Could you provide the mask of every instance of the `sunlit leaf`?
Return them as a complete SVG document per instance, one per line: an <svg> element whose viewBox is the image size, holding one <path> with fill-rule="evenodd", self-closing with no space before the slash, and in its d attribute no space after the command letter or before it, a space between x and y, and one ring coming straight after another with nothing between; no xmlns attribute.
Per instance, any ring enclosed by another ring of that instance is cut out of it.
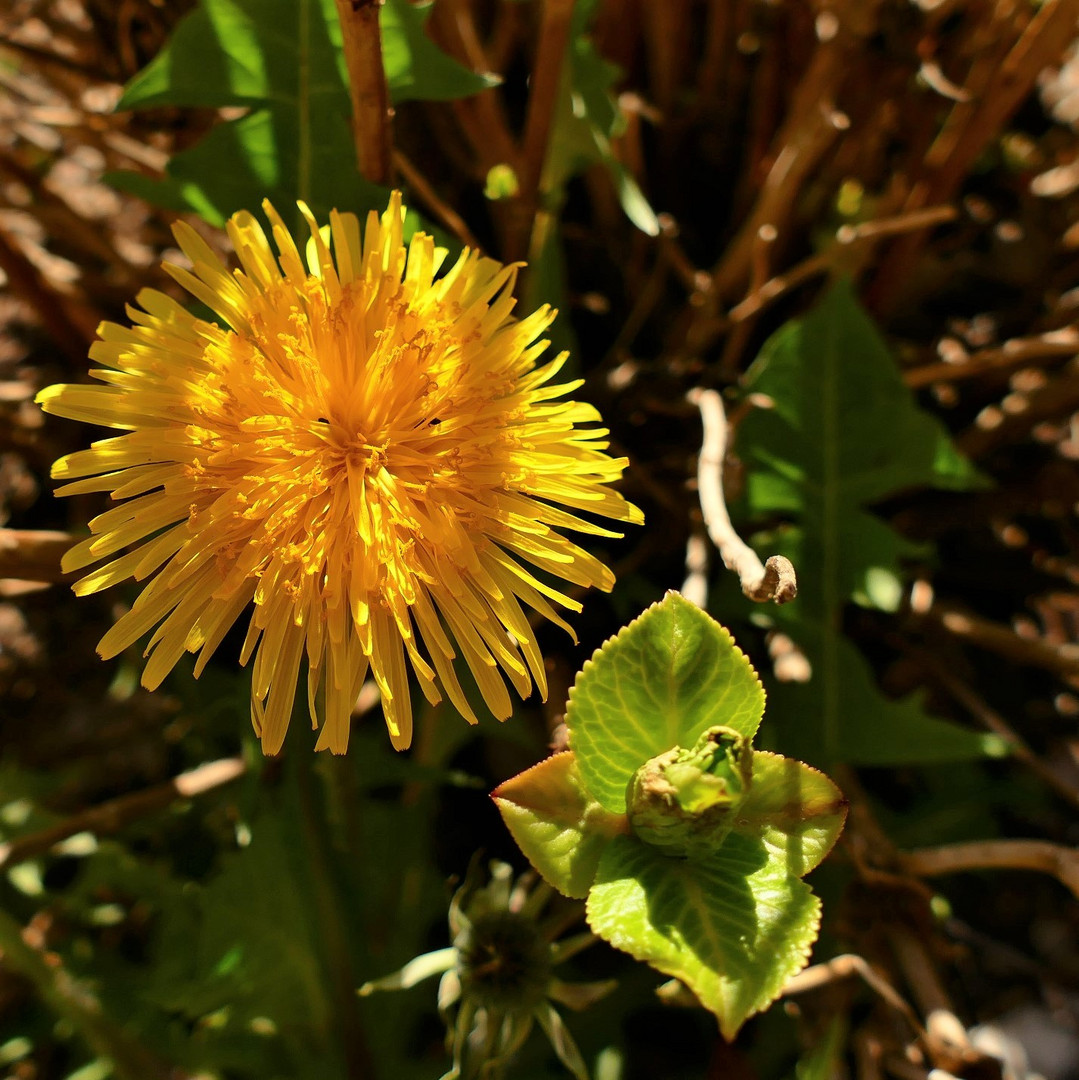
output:
<svg viewBox="0 0 1079 1080"><path fill-rule="evenodd" d="M407 0L387 0L380 10L383 60L390 94L394 102L409 100L447 100L468 96L498 84L501 80L495 74L475 74L441 51L425 33L424 27L433 7L433 2L414 4Z"/></svg>
<svg viewBox="0 0 1079 1080"><path fill-rule="evenodd" d="M838 760L877 764L957 760L999 751L999 742L925 715L916 701L891 702L874 687L868 667L840 630L842 607L850 601L891 611L898 605L902 559L925 550L900 536L870 510L873 502L907 489L928 486L959 491L985 482L953 446L941 423L918 407L871 319L859 306L849 283L839 282L805 318L788 323L767 342L746 378L746 391L767 396L772 407L752 410L739 429L738 451L747 467L746 502L751 516L784 517L793 523L768 535L769 551L790 556L799 574L799 599L767 613L803 650L813 671L809 682L778 684L772 692L780 747L823 765Z"/></svg>
<svg viewBox="0 0 1079 1080"><path fill-rule="evenodd" d="M722 1033L730 1040L747 1017L772 1002L788 978L804 966L818 931L820 904L807 885L787 870L783 860L769 856L763 842L733 833L715 855L705 861L670 859L632 837L618 837L605 849L587 906L589 925L610 943L685 983L705 1006L718 1017Z"/></svg>
<svg viewBox="0 0 1079 1080"><path fill-rule="evenodd" d="M288 219L293 216L295 199L304 199L321 220L334 208L363 212L385 206L388 192L362 179L356 170L346 72L341 50L341 32L334 0L205 0L180 22L164 50L128 84L118 109L170 106L247 107L248 115L216 125L200 143L173 156L165 178L153 179L137 173L109 174L115 185L175 210L193 210L217 226L238 209L255 209L268 196ZM404 0L388 0L380 14L387 82L392 100L456 98L491 86L490 77L473 74L440 51L423 31L431 5L417 7Z"/></svg>
<svg viewBox="0 0 1079 1080"><path fill-rule="evenodd" d="M772 857L781 860L790 872L799 878L815 868L831 849L843 828L847 806L846 800L836 785L824 774L797 760L764 751L754 751L752 783L745 799L738 808L735 830L745 835L762 839Z"/></svg>
<svg viewBox="0 0 1079 1080"><path fill-rule="evenodd" d="M704 730L713 725L729 726L750 739L757 730L764 708L764 692L752 667L727 630L677 593L670 593L613 637L586 663L571 692L566 721L582 778L589 793L607 810L618 815L625 811L625 788L632 775L646 761L674 747L692 747Z"/></svg>
<svg viewBox="0 0 1079 1080"><path fill-rule="evenodd" d="M594 879L600 856L612 837L625 831L628 826L624 817L605 810L584 790L573 751L554 755L499 786L491 795L517 844L543 877L560 892L572 897L584 897Z"/></svg>

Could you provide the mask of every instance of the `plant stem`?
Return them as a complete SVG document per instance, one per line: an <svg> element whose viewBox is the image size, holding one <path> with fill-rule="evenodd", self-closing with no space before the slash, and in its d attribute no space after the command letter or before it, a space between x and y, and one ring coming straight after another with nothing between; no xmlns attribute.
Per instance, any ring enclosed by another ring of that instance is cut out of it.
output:
<svg viewBox="0 0 1079 1080"><path fill-rule="evenodd" d="M960 871L995 869L1028 870L1046 873L1055 877L1079 898L1079 853L1073 849L1045 841L1020 839L1016 840L990 840L951 844L897 854L897 862L903 871L918 876L932 876Z"/></svg>
<svg viewBox="0 0 1079 1080"><path fill-rule="evenodd" d="M343 905L339 877L334 868L334 856L329 835L331 824L327 819L324 800L320 799L311 755L301 755L293 761L307 852L307 860L312 876L312 890L319 917L319 928L324 946L324 957L344 1060L346 1080L371 1080L375 1075L374 1065L361 1022L356 991L359 985L354 968L351 936ZM346 759L332 759L331 766L346 767Z"/></svg>
<svg viewBox="0 0 1079 1080"><path fill-rule="evenodd" d="M50 530L24 530L1 528L0 533L0 577L55 583L67 580L60 567L61 557L76 542L76 537L66 532Z"/></svg>
<svg viewBox="0 0 1079 1080"><path fill-rule="evenodd" d="M388 185L392 178L392 133L388 91L382 58L379 12L383 0L335 0L342 31L344 55L348 72L353 114L353 129L359 173L367 180L378 185Z"/></svg>
<svg viewBox="0 0 1079 1080"><path fill-rule="evenodd" d="M700 409L704 433L698 466L698 490L703 518L709 535L727 568L737 573L744 595L758 603L770 600L780 604L793 600L798 593L794 567L783 556L771 556L764 565L756 553L736 533L729 517L722 486L722 471L726 452L728 427L721 397L715 390L694 388L687 397Z"/></svg>
<svg viewBox="0 0 1079 1080"><path fill-rule="evenodd" d="M538 208L540 184L558 100L564 62L569 42L575 0L545 0L537 48L532 72L527 116L525 124L519 180L518 225L511 240L510 259L522 258L528 248L527 239Z"/></svg>
<svg viewBox="0 0 1079 1080"><path fill-rule="evenodd" d="M78 833L90 832L95 834L116 832L130 822L166 807L178 799L194 797L237 779L244 773L246 766L242 758L228 758L205 764L173 778L165 783L112 799L73 815L57 824L10 842L0 844L0 871L47 851L61 841Z"/></svg>

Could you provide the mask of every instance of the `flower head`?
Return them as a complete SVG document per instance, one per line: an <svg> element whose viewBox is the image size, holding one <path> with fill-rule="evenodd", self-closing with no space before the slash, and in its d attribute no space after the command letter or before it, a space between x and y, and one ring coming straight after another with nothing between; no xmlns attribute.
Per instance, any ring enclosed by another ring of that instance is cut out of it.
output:
<svg viewBox="0 0 1079 1080"><path fill-rule="evenodd" d="M396 192L381 219L371 212L362 231L356 216L332 212L326 229L300 204L311 231L304 258L278 214L265 202L277 255L253 215L240 211L227 226L241 268L230 272L192 228L179 223L174 232L194 271L164 264L173 278L219 317L201 320L161 292L145 289L128 310L133 326L103 323L90 353L103 386L53 385L37 396L45 411L127 432L57 460L52 475L67 481L58 494L108 491L120 504L90 521L91 536L67 552L65 572L108 559L74 586L77 594L91 593L126 579L149 580L132 606L98 644L102 657L113 657L152 629L142 684L153 690L186 652L197 652L198 675L231 626L253 604L240 663L253 657L252 720L267 754L281 749L305 657L309 708L320 748L345 751L353 702L368 671L380 689L393 745L406 747L411 739L410 669L429 702L446 696L470 722L477 722L453 666L463 657L489 710L501 719L512 712L504 675L521 696L546 689L542 656L522 605L567 628L551 603L576 611L581 606L545 581L546 574L580 586L612 587L613 574L561 530L617 537L576 511L636 523L641 513L607 485L619 478L627 461L609 457L594 408L560 399L578 383L551 384L567 354L537 367L554 313L546 306L520 321L511 317L516 271L467 248L445 274L435 278L447 253L423 233L402 244L404 209Z"/></svg>
<svg viewBox="0 0 1079 1080"><path fill-rule="evenodd" d="M554 1006L559 1003L575 1010L585 1009L615 988L614 980L585 983L566 983L554 974L555 968L598 940L588 930L563 939L562 933L583 917L583 904L564 904L560 909L546 911L555 891L530 871L514 880L512 867L499 861L490 862L490 883L477 886L478 862L474 862L462 887L454 894L448 914L454 945L414 958L395 974L365 984L358 990L362 997L378 991L407 989L435 975L441 975L437 1001L447 1025L447 1042L454 1064L441 1080L497 1080L538 1021L564 1066L579 1080L588 1080L588 1071L578 1048Z"/></svg>

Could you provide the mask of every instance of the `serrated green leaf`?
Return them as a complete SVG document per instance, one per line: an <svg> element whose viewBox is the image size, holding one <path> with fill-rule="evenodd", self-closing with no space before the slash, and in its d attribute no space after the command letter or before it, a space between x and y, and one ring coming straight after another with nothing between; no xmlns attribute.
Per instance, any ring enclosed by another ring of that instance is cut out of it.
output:
<svg viewBox="0 0 1079 1080"><path fill-rule="evenodd" d="M926 716L916 704L890 702L876 690L861 655L841 636L841 608L849 602L894 611L900 599L901 559L926 552L895 532L868 509L871 503L908 488L927 485L955 491L982 485L984 479L954 448L944 427L915 403L874 324L858 304L849 282L838 282L807 317L790 323L768 340L746 378L746 390L770 397L772 408L752 411L739 430L739 451L748 468L746 499L751 514L793 517L794 524L773 534L769 551L788 555L799 573L798 601L775 610L769 615L805 652L814 673L808 683L779 685L774 692L774 717L783 726L779 739L783 748L822 765L842 760L882 764L977 757L996 748L982 736Z"/></svg>
<svg viewBox="0 0 1079 1080"><path fill-rule="evenodd" d="M885 698L876 687L868 663L852 643L837 633L833 644L837 675L833 677L836 697L822 716L822 703L810 693L813 684L779 683L770 689L771 716L795 716L801 722L784 727L783 748L800 758L821 759L819 729L804 722L807 716L827 721L834 716L837 725L828 738L841 748L842 759L854 764L872 766L957 762L985 756L1000 757L1008 753L1007 744L997 736L975 731L927 715L916 696L898 700ZM800 643L811 660L828 655L820 641L818 629L804 625L798 629Z"/></svg>
<svg viewBox="0 0 1079 1080"><path fill-rule="evenodd" d="M391 97L395 103L407 100L449 100L468 96L499 84L501 80L496 74L475 74L441 51L425 33L424 27L433 7L433 2L414 4L406 0L387 0L380 12L383 61Z"/></svg>
<svg viewBox="0 0 1079 1080"><path fill-rule="evenodd" d="M492 795L507 826L521 850L547 882L564 894L576 898L584 898L594 879L602 852L614 836L626 831L628 824L624 816L612 814L602 808L584 789L572 750L550 757L499 786Z"/></svg>
<svg viewBox="0 0 1079 1080"><path fill-rule="evenodd" d="M770 857L783 862L789 873L800 878L816 867L832 848L842 830L846 818L847 802L839 788L824 774L797 760L764 751L754 751L752 781L748 793L738 809L734 830L750 837L759 837L768 848Z"/></svg>
<svg viewBox="0 0 1079 1080"><path fill-rule="evenodd" d="M614 815L626 812L625 788L634 772L649 759L677 746L692 747L707 727L724 724L751 740L759 725L764 707L764 692L751 664L723 626L673 591L605 643L584 666L571 691L565 719L586 791Z"/></svg>
<svg viewBox="0 0 1079 1080"><path fill-rule="evenodd" d="M237 209L255 210L267 196L288 220L294 220L296 199L303 199L323 221L332 207L363 210L384 207L388 193L360 178L354 167L354 151L349 121L350 108L334 0L205 0L179 24L165 48L128 86L117 108L125 109L167 105L220 107L245 106L253 110L241 119L217 125L201 143L172 157L165 180L135 180L142 194L173 207L178 203L218 225Z"/></svg>
<svg viewBox="0 0 1079 1080"><path fill-rule="evenodd" d="M294 220L295 199L304 199L321 221L333 207L363 212L384 207L389 192L360 178L355 169L346 73L341 50L341 34L334 0L206 0L183 20L162 52L128 84L118 109L160 106L249 107L252 112L238 120L219 124L198 145L173 156L165 178L155 180L136 173L112 174L115 185L172 209L193 210L218 227L237 209L254 209L268 196L287 220ZM423 31L431 5L415 6L404 0L389 0L380 10L384 60L391 99L397 101L414 98L443 99L465 96L491 85L491 77L475 75L441 52Z"/></svg>
<svg viewBox="0 0 1079 1080"><path fill-rule="evenodd" d="M733 833L716 854L705 862L667 858L634 837L618 837L605 849L587 905L587 918L593 930L610 943L685 983L705 1006L717 1016L723 1036L732 1039L746 1018L772 1002L788 978L804 966L818 931L820 904L807 885L787 870L781 858L769 858L764 843Z"/></svg>

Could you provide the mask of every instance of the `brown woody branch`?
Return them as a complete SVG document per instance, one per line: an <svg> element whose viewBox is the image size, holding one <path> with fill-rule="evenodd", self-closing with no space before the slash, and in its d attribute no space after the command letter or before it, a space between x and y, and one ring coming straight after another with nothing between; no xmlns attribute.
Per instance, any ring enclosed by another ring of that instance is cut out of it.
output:
<svg viewBox="0 0 1079 1080"><path fill-rule="evenodd" d="M990 840L951 844L897 854L899 869L916 876L935 876L964 871L981 870L1027 870L1045 873L1055 877L1079 899L1079 851L1046 841L1022 840Z"/></svg>
<svg viewBox="0 0 1079 1080"><path fill-rule="evenodd" d="M0 532L0 578L14 578L22 580L56 583L66 580L67 576L61 571L61 557L75 542L75 537L65 532L46 530L21 530L2 528Z"/></svg>
<svg viewBox="0 0 1079 1080"><path fill-rule="evenodd" d="M379 12L383 0L335 0L342 30L343 50L348 72L353 115L353 129L359 173L366 179L376 184L388 185L392 178L392 133L388 91L382 58Z"/></svg>
<svg viewBox="0 0 1079 1080"><path fill-rule="evenodd" d="M167 782L144 790L113 799L74 815L55 825L7 843L0 844L0 871L46 852L59 842L79 833L88 832L96 834L116 832L132 821L164 808L180 798L193 798L235 780L245 772L246 765L242 758L228 758L205 764L175 777Z"/></svg>

